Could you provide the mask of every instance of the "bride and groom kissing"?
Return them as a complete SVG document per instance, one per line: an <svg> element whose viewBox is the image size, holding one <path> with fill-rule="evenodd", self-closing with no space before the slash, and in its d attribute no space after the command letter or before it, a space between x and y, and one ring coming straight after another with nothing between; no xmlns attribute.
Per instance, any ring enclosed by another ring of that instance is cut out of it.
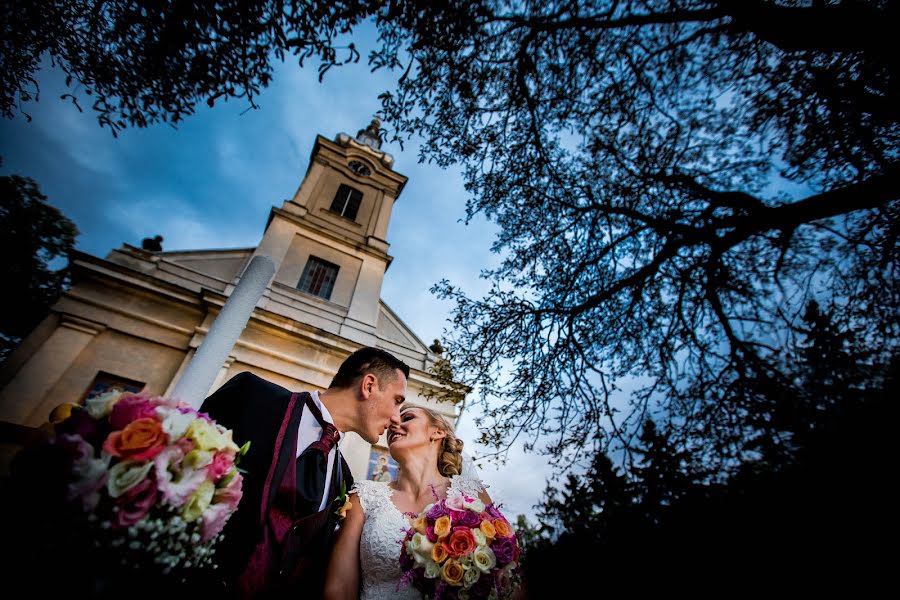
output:
<svg viewBox="0 0 900 600"><path fill-rule="evenodd" d="M232 431L236 444L252 443L240 466L244 472L242 503L227 525L217 551L218 570L228 595L235 598L417 598L421 595L410 586L400 586L400 542L413 517L453 488L480 498L487 506L491 501L471 466L463 477L462 442L455 437L452 426L442 416L422 407L404 406L410 367L383 349L365 347L351 354L341 365L327 391L293 392L247 372L235 376L204 401L201 410ZM354 481L337 445L342 436L351 430L372 444L387 430L391 454L401 467L394 482Z"/></svg>

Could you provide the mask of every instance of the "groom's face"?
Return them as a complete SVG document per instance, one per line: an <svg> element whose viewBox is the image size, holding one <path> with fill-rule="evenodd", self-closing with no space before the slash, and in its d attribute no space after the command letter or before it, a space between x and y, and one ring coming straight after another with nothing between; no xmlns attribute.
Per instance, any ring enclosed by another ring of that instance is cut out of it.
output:
<svg viewBox="0 0 900 600"><path fill-rule="evenodd" d="M365 401L364 431L359 434L369 443L376 443L385 430L393 424L399 423L400 418L399 409L405 400L407 389L407 379L401 370L396 369L394 379L387 381L380 381L376 378L364 391L367 396Z"/></svg>

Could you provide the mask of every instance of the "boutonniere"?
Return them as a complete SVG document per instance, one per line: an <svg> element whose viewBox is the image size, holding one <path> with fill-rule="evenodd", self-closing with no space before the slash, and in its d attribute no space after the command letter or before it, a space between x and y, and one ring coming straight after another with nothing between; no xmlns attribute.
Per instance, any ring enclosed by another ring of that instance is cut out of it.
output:
<svg viewBox="0 0 900 600"><path fill-rule="evenodd" d="M347 514L352 507L352 504L346 490L346 486L345 482L341 482L341 493L335 498L334 502L339 508L335 512L341 521L345 518Z"/></svg>

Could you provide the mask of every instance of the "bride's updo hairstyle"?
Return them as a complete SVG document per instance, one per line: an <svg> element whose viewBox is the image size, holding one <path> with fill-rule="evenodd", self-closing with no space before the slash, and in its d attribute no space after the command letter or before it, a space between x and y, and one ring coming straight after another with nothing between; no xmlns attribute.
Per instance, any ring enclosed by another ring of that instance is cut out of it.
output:
<svg viewBox="0 0 900 600"><path fill-rule="evenodd" d="M460 474L462 469L462 457L463 441L455 436L454 429L448 420L442 415L422 406L412 405L401 406L401 412L410 408L415 408L422 411L428 418L431 425L445 432L446 436L440 440L440 445L438 454L437 465L439 473L446 477Z"/></svg>

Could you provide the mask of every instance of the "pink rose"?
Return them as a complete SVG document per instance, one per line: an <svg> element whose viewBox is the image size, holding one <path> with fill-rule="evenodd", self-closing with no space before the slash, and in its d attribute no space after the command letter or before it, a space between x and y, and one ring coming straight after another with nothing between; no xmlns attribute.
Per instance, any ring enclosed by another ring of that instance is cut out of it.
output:
<svg viewBox="0 0 900 600"><path fill-rule="evenodd" d="M228 484L229 485L217 489L214 494L213 500L213 504L226 504L234 510L236 510L242 497L242 485L243 479L240 474L236 474Z"/></svg>
<svg viewBox="0 0 900 600"><path fill-rule="evenodd" d="M217 482L226 474L230 471L234 463L233 457L227 453L219 452L214 457L212 462L207 468L207 474L213 482Z"/></svg>
<svg viewBox="0 0 900 600"><path fill-rule="evenodd" d="M145 418L156 418L155 408L150 402L148 397L141 395L123 395L113 406L109 418L110 424L114 430L122 430L130 423L138 419Z"/></svg>
<svg viewBox="0 0 900 600"><path fill-rule="evenodd" d="M131 526L141 520L156 503L157 491L155 479L148 478L130 489L117 498L113 510L112 527L117 528L123 528Z"/></svg>
<svg viewBox="0 0 900 600"><path fill-rule="evenodd" d="M242 495L242 477L237 474L228 485L215 491L212 503L203 513L201 517L201 542L206 542L216 536L224 527L231 515L236 511Z"/></svg>

